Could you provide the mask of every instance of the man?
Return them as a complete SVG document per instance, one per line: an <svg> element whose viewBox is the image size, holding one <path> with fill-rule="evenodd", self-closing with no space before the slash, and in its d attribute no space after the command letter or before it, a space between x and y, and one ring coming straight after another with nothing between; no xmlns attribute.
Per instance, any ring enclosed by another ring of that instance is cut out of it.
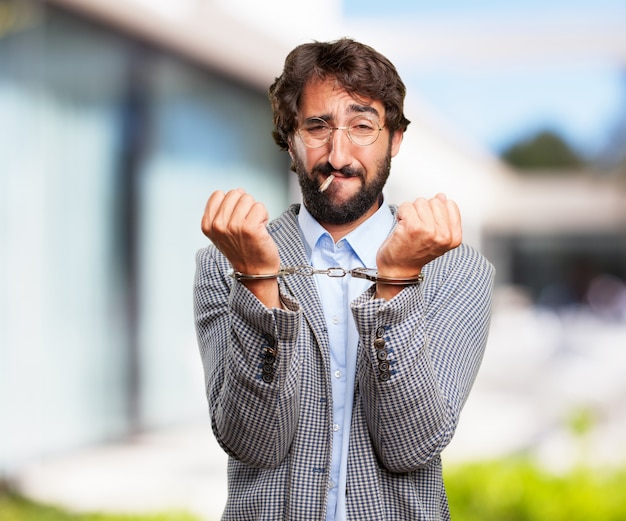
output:
<svg viewBox="0 0 626 521"><path fill-rule="evenodd" d="M449 518L439 455L450 441L479 366L487 338L494 268L479 253L462 243L461 220L457 205L441 194L395 207L383 203L382 191L409 122L403 114L405 87L392 64L373 49L346 38L335 42L302 44L289 54L282 74L270 88L277 144L289 153L302 190L303 205L294 205L271 223L266 208L241 189L211 194L202 221L202 230L213 244L198 253L195 289L195 313L213 432L229 457L227 503L223 520L437 520Z"/></svg>

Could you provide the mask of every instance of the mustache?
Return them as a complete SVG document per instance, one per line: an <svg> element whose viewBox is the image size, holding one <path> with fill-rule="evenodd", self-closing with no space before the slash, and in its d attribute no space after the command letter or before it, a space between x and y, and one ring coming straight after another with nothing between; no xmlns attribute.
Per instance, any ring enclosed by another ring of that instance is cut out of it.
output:
<svg viewBox="0 0 626 521"><path fill-rule="evenodd" d="M339 169L334 168L330 163L323 163L325 164L316 165L312 170L312 174L321 174L327 176L338 173L345 177L358 177L363 178L364 176L362 171L358 168L346 167Z"/></svg>

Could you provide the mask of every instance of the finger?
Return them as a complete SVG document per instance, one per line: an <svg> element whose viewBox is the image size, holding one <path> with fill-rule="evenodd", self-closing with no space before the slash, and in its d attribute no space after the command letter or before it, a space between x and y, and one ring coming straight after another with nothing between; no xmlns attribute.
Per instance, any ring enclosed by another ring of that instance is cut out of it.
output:
<svg viewBox="0 0 626 521"><path fill-rule="evenodd" d="M462 240L462 221L460 211L457 204L454 201L448 200L446 204L448 209L450 228L452 232L452 241L455 247L461 244Z"/></svg>
<svg viewBox="0 0 626 521"><path fill-rule="evenodd" d="M449 224L449 217L448 212L447 199L440 197L441 193L436 196L428 201L435 225L440 229L444 229L448 228Z"/></svg>
<svg viewBox="0 0 626 521"><path fill-rule="evenodd" d="M224 192L220 190L213 192L207 201L201 221L201 228L204 234L208 236L211 231L213 222L221 204L225 196Z"/></svg>
<svg viewBox="0 0 626 521"><path fill-rule="evenodd" d="M252 222L257 223L265 227L269 221L269 214L266 208L263 204L259 202L255 202L250 209L247 218Z"/></svg>
<svg viewBox="0 0 626 521"><path fill-rule="evenodd" d="M436 225L436 231L437 237L441 244L453 248L459 245L462 237L460 214L458 207L454 201L441 198L437 196L430 200L432 210Z"/></svg>
<svg viewBox="0 0 626 521"><path fill-rule="evenodd" d="M434 197L443 202L445 202L447 201L447 197L445 193L439 193Z"/></svg>
<svg viewBox="0 0 626 521"><path fill-rule="evenodd" d="M411 203L406 202L401 204L398 208L397 213L397 220L400 222L404 221L415 222L417 219L417 211L415 206L415 202Z"/></svg>
<svg viewBox="0 0 626 521"><path fill-rule="evenodd" d="M418 218L421 223L421 227L426 231L430 233L434 232L435 226L435 220L432 207L431 202L423 198L419 198L414 201L413 206L415 207Z"/></svg>
<svg viewBox="0 0 626 521"><path fill-rule="evenodd" d="M239 197L235 202L230 213L228 221L229 228L233 231L240 231L242 227L246 225L250 211L255 202L254 198L250 195L246 193L241 193Z"/></svg>
<svg viewBox="0 0 626 521"><path fill-rule="evenodd" d="M245 192L239 188L238 189L230 190L226 193L218 208L212 223L212 228L224 232L227 228L232 219L233 212L239 200Z"/></svg>

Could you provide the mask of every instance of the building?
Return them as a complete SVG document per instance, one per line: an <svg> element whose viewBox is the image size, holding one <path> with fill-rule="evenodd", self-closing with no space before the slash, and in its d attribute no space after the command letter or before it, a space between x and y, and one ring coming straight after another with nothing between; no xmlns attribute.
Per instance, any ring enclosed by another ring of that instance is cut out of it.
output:
<svg viewBox="0 0 626 521"><path fill-rule="evenodd" d="M0 472L9 476L20 466L42 456L125 437L141 431L189 421L207 414L192 314L192 287L195 251L206 243L198 223L207 197L214 189L244 186L276 214L295 198L294 177L288 170L287 155L278 151L271 138L271 117L266 91L294 42L291 36L283 41L257 31L218 2L182 2L191 12L162 14L139 2L111 2L103 0L6 0L0 4L0 141L3 150L0 174L0 271L3 280L0 295L0 406L1 430ZM485 205L463 191L479 179L484 187L496 164L486 155L466 146L423 108L415 109L410 133L389 188L389 199L405 199L449 188L467 201L467 237L478 242ZM451 181L452 173L464 182L462 190ZM432 179L432 188L414 180Z"/></svg>
<svg viewBox="0 0 626 521"><path fill-rule="evenodd" d="M234 13L229 0L127 0L0 0L0 467L0 477L10 478L35 461L79 448L132 438L136 434L206 418L201 367L196 345L191 298L195 251L206 243L198 226L207 195L217 188L246 187L276 215L298 196L286 155L278 151L270 138L271 120L266 91L295 42L341 36L335 0L318 2L280 35L259 28L257 9ZM591 254L596 265L623 276L626 266L626 197L621 177L561 176L522 177L470 142L411 92L406 106L411 123L387 189L388 199L397 202L443 191L459 202L463 212L466 241L480 246L497 265L499 286L525 286L534 300L580 253ZM542 419L539 408L567 395L567 403L591 396L597 404L610 395L607 417L622 417L622 376L605 377L609 366L618 374L622 356L612 352L593 366L590 350L602 355L623 330L577 320L566 339L574 356L564 360L553 355L564 344L557 320L550 331L526 309L496 316L492 347L463 425L480 450L460 438L452 453L492 453L498 450L524 450L529 440L553 427L561 411L556 406ZM395 61L393 41L365 26L364 32L380 38L381 49ZM405 45L403 50L438 49L456 53L436 38L427 46ZM83 478L78 473L62 492L76 496L73 486ZM484 436L484 422L499 419L489 438ZM617 423L612 440L622 440L623 424ZM272 0L272 7L294 7L286 0ZM310 29L324 15L323 34ZM516 35L517 53L528 49ZM407 36L395 31L401 44ZM619 443L598 443L611 449Z"/></svg>

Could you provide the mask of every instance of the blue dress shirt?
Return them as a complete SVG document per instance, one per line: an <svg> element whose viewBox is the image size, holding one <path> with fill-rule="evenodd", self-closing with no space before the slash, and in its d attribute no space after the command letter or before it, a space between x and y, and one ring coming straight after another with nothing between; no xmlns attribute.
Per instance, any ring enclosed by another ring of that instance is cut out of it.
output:
<svg viewBox="0 0 626 521"><path fill-rule="evenodd" d="M326 521L345 521L345 499L347 460L355 378L358 336L350 308L350 303L365 291L372 283L366 280L353 278L349 275L339 278L322 275L314 275L329 331L333 412L333 433L332 460L328 484L329 488ZM382 204L376 213L358 227L335 244L331 236L311 215L302 204L298 219L300 229L310 263L317 269L340 267L347 270L357 267L374 268L378 249L389 234L395 222L388 205Z"/></svg>

